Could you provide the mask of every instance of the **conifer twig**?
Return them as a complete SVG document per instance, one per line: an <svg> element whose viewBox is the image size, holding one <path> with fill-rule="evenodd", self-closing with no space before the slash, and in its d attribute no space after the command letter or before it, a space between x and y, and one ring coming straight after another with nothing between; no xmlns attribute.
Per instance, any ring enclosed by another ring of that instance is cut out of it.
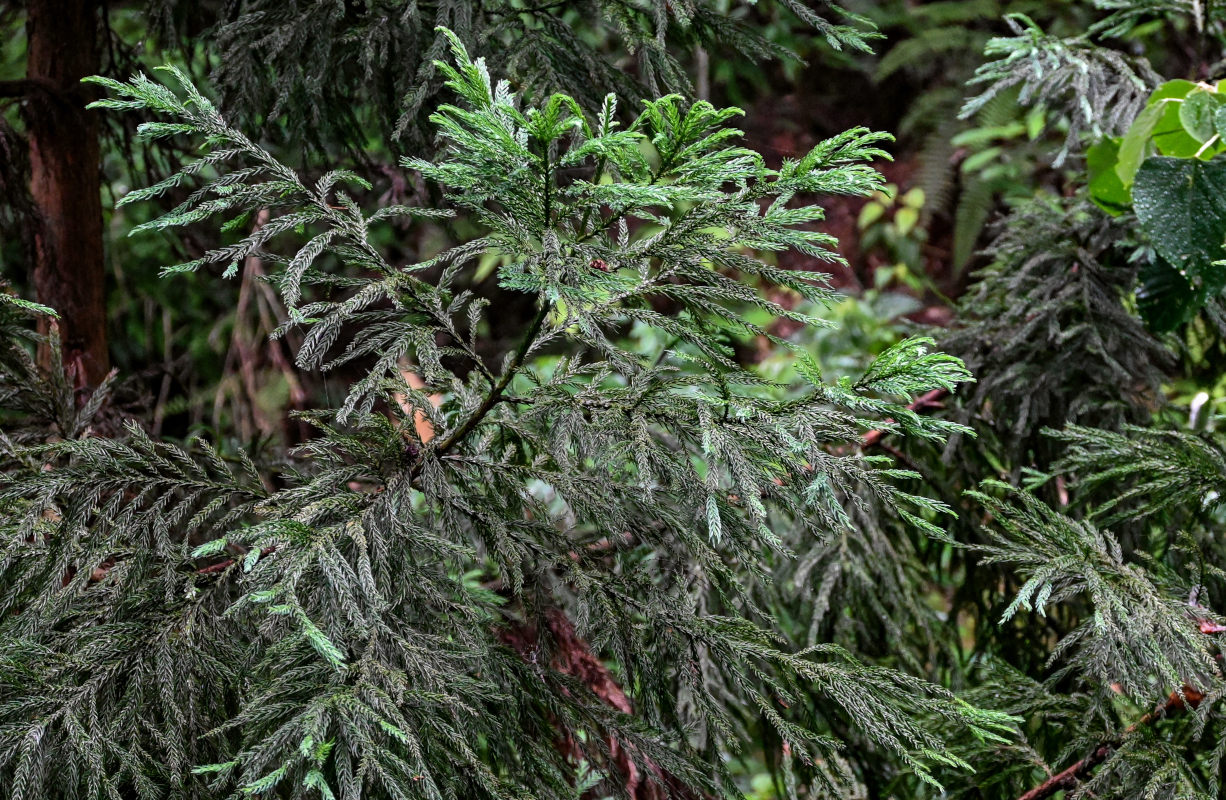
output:
<svg viewBox="0 0 1226 800"><path fill-rule="evenodd" d="M224 571L240 559L232 557L208 566L196 570L196 574L203 575L216 573ZM260 556L262 558L276 551L276 546L268 546L261 549Z"/></svg>
<svg viewBox="0 0 1226 800"><path fill-rule="evenodd" d="M1131 725L1117 739L1099 744L1091 753L1060 772L1050 776L1046 781L1022 795L1018 800L1044 800L1061 791L1070 789L1090 775L1095 768L1106 760L1110 755L1127 737L1143 727L1151 724L1173 712L1188 708L1196 709L1205 697L1201 692L1186 685L1180 692L1172 692L1163 705L1145 715Z"/></svg>
<svg viewBox="0 0 1226 800"><path fill-rule="evenodd" d="M938 388L930 391L921 396L907 406L910 411L923 411L942 407L941 401L950 394L950 390L943 388ZM879 428L866 432L861 438L861 448L867 449L878 445L885 436L892 432L885 428ZM888 422L894 422L891 418Z"/></svg>
<svg viewBox="0 0 1226 800"><path fill-rule="evenodd" d="M552 306L545 302L541 307L498 383L494 385L480 406L450 435L437 446L436 454L441 455L449 450L456 444L462 441L502 399L502 395L517 373L535 342Z"/></svg>
<svg viewBox="0 0 1226 800"><path fill-rule="evenodd" d="M629 697L605 663L592 652L590 644L576 631L573 623L562 609L550 608L543 616L546 627L555 644L551 668L562 674L577 678L598 700L624 714L631 715L635 712ZM678 800L696 800L701 796L642 753L636 761L633 745L610 736L606 741L613 764L623 780L621 788L631 800L664 800L669 797ZM500 637L524 659L535 663L540 642L540 631L532 624L520 624L502 631ZM580 756L577 744L568 734L557 744L573 756ZM647 769L647 775L640 768L640 761Z"/></svg>

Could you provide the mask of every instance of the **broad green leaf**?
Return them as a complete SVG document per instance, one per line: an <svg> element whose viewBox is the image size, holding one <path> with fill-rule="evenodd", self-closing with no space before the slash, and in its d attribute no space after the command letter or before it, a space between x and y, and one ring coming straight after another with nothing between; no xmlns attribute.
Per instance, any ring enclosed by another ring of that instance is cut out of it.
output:
<svg viewBox="0 0 1226 800"><path fill-rule="evenodd" d="M859 229L863 231L882 218L886 209L879 203L870 201L864 205L859 215L857 225Z"/></svg>
<svg viewBox="0 0 1226 800"><path fill-rule="evenodd" d="M1226 162L1210 162L1160 157L1147 159L1138 171L1132 193L1134 207L1142 230L1161 255L1186 282L1198 305L1226 286L1226 268L1216 262L1224 258L1223 244L1226 240ZM1147 294L1152 304L1158 298L1182 297L1168 275ZM1176 319L1186 314L1159 314L1151 308L1149 318Z"/></svg>
<svg viewBox="0 0 1226 800"><path fill-rule="evenodd" d="M1215 105L1214 114L1214 125L1216 133L1226 139L1226 102L1221 102Z"/></svg>
<svg viewBox="0 0 1226 800"><path fill-rule="evenodd" d="M1003 151L1003 148L999 146L994 146L974 154L966 158L963 162L961 167L962 173L971 173L979 171L997 159Z"/></svg>
<svg viewBox="0 0 1226 800"><path fill-rule="evenodd" d="M896 212L895 217L895 224L900 234L905 236L913 230L918 222L919 218L919 213L917 209L910 207L903 207Z"/></svg>
<svg viewBox="0 0 1226 800"><path fill-rule="evenodd" d="M1161 101L1170 100L1182 100L1199 87L1195 82L1184 79L1175 79L1162 84L1152 92L1146 103L1150 106L1158 105Z"/></svg>
<svg viewBox="0 0 1226 800"><path fill-rule="evenodd" d="M1028 139L1032 141L1036 140L1046 126L1046 111L1042 105L1038 105L1031 109L1027 114L1025 119L1026 131Z"/></svg>
<svg viewBox="0 0 1226 800"><path fill-rule="evenodd" d="M1137 118L1127 134L1121 148L1121 165L1118 169L1126 187L1131 181L1131 175L1144 157L1144 140L1151 138L1161 154L1179 158L1201 157L1207 159L1222 149L1220 145L1204 149L1204 142L1212 136L1212 131L1202 139L1196 136L1205 131L1204 110L1198 106L1206 100L1193 100L1194 107L1185 113L1183 106L1193 97L1209 95L1198 84L1187 80L1179 79L1165 82L1153 92L1147 102L1147 108ZM1181 117L1186 113L1189 125ZM1212 97L1206 97L1207 101L1212 102Z"/></svg>
<svg viewBox="0 0 1226 800"><path fill-rule="evenodd" d="M1163 109L1161 105L1148 107L1139 114L1122 139L1118 148L1115 170L1125 188L1130 188L1136 173L1146 155L1147 148Z"/></svg>
<svg viewBox="0 0 1226 800"><path fill-rule="evenodd" d="M901 204L908 207L919 209L923 207L926 199L924 189L920 187L913 187L906 192L900 199Z"/></svg>
<svg viewBox="0 0 1226 800"><path fill-rule="evenodd" d="M1172 330L1192 319L1204 301L1183 275L1166 261L1160 258L1142 268L1138 279L1137 298L1139 310L1149 329L1160 333Z"/></svg>
<svg viewBox="0 0 1226 800"><path fill-rule="evenodd" d="M1196 138L1185 129L1181 116L1182 108L1186 102L1168 101L1156 107L1161 108L1161 114L1153 132L1153 142L1162 155L1186 159L1194 158L1202 149L1204 143Z"/></svg>
<svg viewBox="0 0 1226 800"><path fill-rule="evenodd" d="M1120 144L1120 138L1108 138L1091 147L1087 152L1087 163L1089 182L1088 187L1092 201L1113 216L1117 216L1128 208L1131 202L1131 194L1116 170Z"/></svg>
<svg viewBox="0 0 1226 800"><path fill-rule="evenodd" d="M1226 141L1226 96L1221 96L1220 102L1214 104L1214 131Z"/></svg>
<svg viewBox="0 0 1226 800"><path fill-rule="evenodd" d="M953 136L950 141L955 147L973 147L1000 140L1014 139L1026 132L1026 127L1020 120L1006 125L998 126L976 127Z"/></svg>
<svg viewBox="0 0 1226 800"><path fill-rule="evenodd" d="M1212 138L1215 134L1214 116L1218 104L1215 100L1215 96L1206 91L1195 91L1187 96L1185 100L1179 107L1179 117L1181 125L1186 132L1202 144Z"/></svg>

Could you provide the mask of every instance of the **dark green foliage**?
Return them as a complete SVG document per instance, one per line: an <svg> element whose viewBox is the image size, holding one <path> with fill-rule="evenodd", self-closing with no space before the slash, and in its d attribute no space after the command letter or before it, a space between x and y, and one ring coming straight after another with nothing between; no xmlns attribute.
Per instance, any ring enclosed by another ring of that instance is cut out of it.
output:
<svg viewBox="0 0 1226 800"><path fill-rule="evenodd" d="M1094 507L1094 516L1109 526L1130 518L1146 518L1156 514L1170 514L1194 518L1215 508L1224 496L1222 482L1226 475L1226 458L1214 438L1181 431L1130 427L1121 432L1110 432L1078 426L1070 426L1051 435L1069 445L1056 467L1061 471L1077 475L1080 491L1091 492L1105 486L1111 489L1110 498Z"/></svg>
<svg viewBox="0 0 1226 800"><path fill-rule="evenodd" d="M162 411L123 423L125 382L89 393L31 355L56 349L54 325L29 333L37 306L0 296L0 640L0 794L28 798L715 798L1218 798L1226 745L1221 639L1226 627L1226 439L1218 430L1226 333L1218 282L1223 210L1214 190L1223 149L1221 4L979 2L847 4L880 26L890 46L880 63L859 55L870 27L834 7L655 4L273 5L257 0L225 6L217 105L174 68L175 90L145 78L107 82L103 108L136 110L145 137L198 160L123 195L117 224L141 232L116 263L155 263L178 242L167 285L230 299L219 273L264 303L244 345L273 332L283 375L318 387L296 416L298 447L236 440L223 412L208 440L160 433ZM922 88L895 112L925 153L888 171L892 183L932 188L890 199L874 166L889 137L858 128L789 154L849 90L782 90L747 57L786 58L791 50L823 65L807 74L833 83L878 69L869 115ZM874 198L861 218L901 239L868 254L873 289L838 301L823 275L781 267L839 262L819 204ZM682 98L700 85L716 97L753 84L769 109L814 102L821 110L750 129L768 155L738 144L737 110ZM918 332L895 313L942 320L942 295L970 281L945 331ZM890 290L882 255L909 268L914 298Z"/></svg>
<svg viewBox="0 0 1226 800"><path fill-rule="evenodd" d="M1141 704L1191 685L1207 695L1221 693L1223 680L1213 657L1214 643L1200 630L1203 622L1216 622L1209 610L1202 610L1200 619L1189 609L1188 591L1192 586L1154 564L1149 570L1129 559L1116 537L1088 522L1073 519L1054 511L1029 494L1016 493L1017 504L1008 504L982 492L973 494L996 519L982 547L986 563L1007 563L1025 579L1002 616L1005 622L1022 609L1043 614L1048 604L1068 603L1081 594L1094 610L1062 639L1052 657L1068 660L1066 668L1102 691L1121 693ZM988 484L989 488L1015 491L1006 484Z"/></svg>
<svg viewBox="0 0 1226 800"><path fill-rule="evenodd" d="M431 116L445 145L438 161L404 162L442 190L446 208L388 207L367 214L339 187L358 178L341 170L307 183L234 128L182 77L184 97L146 78L104 83L113 95L98 105L169 115L141 127L145 136L189 136L202 143L200 160L129 201L148 199L182 183L197 187L183 204L144 227L161 230L270 208L271 219L250 236L170 271L231 264L254 252L281 266L274 279L302 336L301 367L359 371L339 409L308 415L317 432L275 476L197 441L186 449L153 440L134 427L115 439L69 438L25 452L43 467L12 472L3 491L7 599L0 634L13 644L0 685L0 786L13 798L133 796L432 797L577 797L587 787L736 795L724 757L761 729L788 745L782 771L810 793L842 792L862 775L835 752L843 736L869 743L894 771L931 784L932 766L965 767L922 723L924 715L990 742L1009 730L1008 717L978 710L913 675L865 663L832 642L786 647L752 591L774 563L855 533L857 508L879 505L913 527L936 534L945 505L901 488L914 473L845 446L875 425L936 443L964 427L904 408L917 394L967 380L962 363L913 338L884 351L859 378L825 382L807 353L795 351L796 385L774 386L735 362L726 339L743 332L792 346L745 318L749 308L811 326L818 321L769 299L747 280L760 279L819 306L831 297L819 276L779 269L749 254L790 249L832 261L831 238L806 226L823 212L793 198L815 194L869 194L881 179L864 161L881 155L882 135L854 129L771 171L726 123L740 112L664 96L621 130L611 95L594 118L564 94L525 106L446 30L455 62L437 64L458 101ZM537 313L499 365L477 354L490 308L453 284L483 254L496 254L501 285L535 298ZM370 231L392 217L456 214L483 232L427 260L394 267L372 242ZM656 330L667 346L637 352L620 336L633 325ZM597 663L602 657L621 697L573 665Z"/></svg>
<svg viewBox="0 0 1226 800"><path fill-rule="evenodd" d="M873 75L881 90L906 98L905 112L898 121L900 135L919 138L917 183L925 192L924 222L952 228L951 278L958 283L983 240L989 222L1002 205L1029 195L1036 184L1035 170L1041 157L1033 144L1041 131L1042 113L1028 110L1019 84L1025 71L1015 59L1003 64L995 75L984 74L985 47L991 56L1001 50L1002 33L1019 28L1017 20L1034 18L1061 31L1079 31L1087 21L1083 10L1075 4L1031 2L1027 0L947 0L919 4L896 2L875 4L870 16L892 42L878 61ZM967 81L975 85L987 79L995 84L975 99L966 101ZM1048 73L1033 57L1025 66ZM901 83L911 91L895 88Z"/></svg>
<svg viewBox="0 0 1226 800"><path fill-rule="evenodd" d="M693 95L692 51L697 47L753 62L797 57L738 14L730 14L716 2L675 3L658 0L631 3L600 0L545 2L448 0L431 6L397 0L344 4L299 0L290 3L246 0L232 5L214 30L219 56L212 80L222 89L223 101L249 125L288 125L290 135L317 145L344 140L360 152L369 145L371 124L395 135L414 151L428 145L431 129L426 118L437 102L444 78L434 65L450 46L435 26L448 26L465 45L486 52L493 72L510 76L539 99L559 91L577 99L584 108L596 112L606 92L617 92L628 103L672 91ZM831 47L865 51L875 35L870 24L830 3L809 4L787 0L750 13L778 16L782 25L821 36Z"/></svg>
<svg viewBox="0 0 1226 800"><path fill-rule="evenodd" d="M643 2L446 2L296 0L288 3L251 0L203 3L153 0L146 3L86 4L99 19L100 74L124 77L169 59L217 97L232 119L285 163L314 176L340 158L377 187L373 194L399 203L406 183L393 165L400 154L428 155L435 147L427 117L437 104L443 80L432 64L447 48L435 25L449 25L534 98L565 90L596 113L606 92L624 96L623 110L661 93L723 86L725 63L756 74L785 62L794 73L802 67L795 42L862 52L875 37L871 24L835 5L768 1L758 4ZM122 233L143 221L145 209L108 210L125 189L175 171L183 154L176 142L144 143L132 136L136 118L111 115L102 121L111 357L122 374L144 384L128 388L162 405L156 424L180 433L206 423L225 436L231 427L246 436L282 434L277 403L260 401L283 394L289 379L296 408L327 392L312 376L286 379L282 356L257 365L255 380L233 380L236 345L250 329L251 349L267 356L263 334L276 324L280 305L265 291L228 305L196 283L184 304L156 278L155 265L194 258L207 243L189 234L125 243ZM24 73L24 4L6 4L0 12L4 43L0 53L0 278L26 297L36 296L29 279L38 214L30 202L27 145L22 136L23 92L12 87ZM407 236L383 235L390 258L413 257L424 231L418 226ZM494 337L491 348L506 347L505 337Z"/></svg>
<svg viewBox="0 0 1226 800"><path fill-rule="evenodd" d="M1060 163L1069 151L1079 147L1082 135L1087 133L1097 136L1122 132L1140 111L1158 79L1146 61L1137 61L1114 50L1097 46L1083 37L1062 38L1046 34L1026 15L1016 14L1007 19L1016 36L995 38L985 47L985 53L991 60L978 70L972 83L987 84L987 88L964 106L962 114L968 116L1002 93L1020 86L1019 102L1024 105L1036 103L1059 106L1067 123L1067 140L1055 163Z"/></svg>
<svg viewBox="0 0 1226 800"><path fill-rule="evenodd" d="M1085 202L1040 198L1016 211L990 248L994 259L962 302L965 326L948 334L942 345L964 357L978 381L964 405L996 438L1012 464L1026 464L1032 456L1027 450L1041 445L1041 428L1089 421L1107 428L1144 420L1159 394L1163 368L1172 358L1129 309L1127 295L1135 279L1136 268L1128 263L1128 218L1111 219Z"/></svg>
<svg viewBox="0 0 1226 800"><path fill-rule="evenodd" d="M1042 107L1048 124L1067 135L1051 162L1069 164L1056 193L1042 190L1009 210L984 255L992 261L960 303L962 324L942 340L942 347L965 357L978 382L955 415L982 434L974 441L954 441L942 466L929 468L936 496L949 498L984 477L955 528L967 551L950 570L959 587L955 607L974 617L976 663L957 676L976 685L966 698L1001 697L999 708L1023 718L1025 742L1001 750L997 775L956 782L952 791L968 796L1017 797L1034 788L1038 797L1203 798L1220 796L1223 682L1220 649L1223 551L1220 544L1221 445L1216 435L1171 430L1179 415L1166 408L1167 382L1179 355L1191 364L1212 337L1216 288L1177 309L1180 320L1157 326L1150 277L1163 252L1183 265L1188 278L1209 279L1221 242L1216 200L1188 202L1198 187L1187 171L1216 170L1215 141L1195 109L1165 103L1139 135L1157 78L1137 47L1127 54L1103 47L1109 30L1112 37L1176 8L1121 1L1087 36L1052 37L1030 24L991 46L997 60L979 71L992 92L1020 89L1022 100ZM1220 27L1212 16L1191 51L1220 51ZM1158 187L1148 177L1166 168L1181 176ZM1164 41L1163 29L1152 24L1136 39ZM1183 88L1175 103L1207 86L1172 80ZM1158 327L1175 328L1187 342L1155 336ZM1187 153L1162 150L1186 144L1175 133L1197 142ZM1187 324L1208 297L1201 320Z"/></svg>
<svg viewBox="0 0 1226 800"><path fill-rule="evenodd" d="M1226 240L1226 205L1222 204L1222 190L1226 188L1226 165L1220 162L1205 164L1195 160L1155 157L1146 160L1137 172L1132 189L1133 202L1142 231L1152 241L1159 256L1146 271L1140 296L1143 310L1156 330L1170 330L1187 321L1212 297L1226 287L1226 270L1220 266Z"/></svg>
<svg viewBox="0 0 1226 800"><path fill-rule="evenodd" d="M1074 485L1083 502L1061 513L1027 493L991 481L975 497L993 516L984 543L976 548L990 563L1009 564L1023 579L1001 622L1024 610L1054 616L1049 676L1026 703L1003 706L1012 713L1035 721L1029 741L1057 765L1070 763L1089 751L1090 766L1079 777L1078 787L1104 797L1214 797L1220 784L1221 736L1226 729L1220 707L1224 692L1218 634L1226 628L1215 611L1222 599L1221 545L1209 531L1219 525L1216 490L1223 477L1220 444L1190 435L1131 428L1120 434L1074 426L1058 436L1073 445L1057 469L1077 479Z"/></svg>

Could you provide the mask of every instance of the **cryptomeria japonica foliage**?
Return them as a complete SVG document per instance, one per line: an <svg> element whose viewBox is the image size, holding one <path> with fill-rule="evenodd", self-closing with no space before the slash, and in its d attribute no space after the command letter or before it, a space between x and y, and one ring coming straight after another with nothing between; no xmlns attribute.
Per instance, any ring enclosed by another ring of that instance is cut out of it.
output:
<svg viewBox="0 0 1226 800"><path fill-rule="evenodd" d="M290 310L284 329L302 333L298 367L337 371L350 385L338 408L306 415L318 433L274 468L195 440L186 448L153 439L136 426L108 439L47 413L70 388L38 385L20 347L5 358L5 379L28 427L56 425L41 445L7 448L0 591L0 786L10 798L312 797L573 798L616 794L640 798L738 795L729 761L765 731L778 742L780 786L810 796L839 796L862 781L863 760L838 748L853 736L878 773L933 784L932 767L968 768L941 736L1004 743L1012 724L908 673L869 664L834 642L795 647L778 634L778 598L812 589L773 583L776 567L836 542L872 506L931 536L950 509L904 488L917 475L859 447L869 428L937 442L964 427L906 408L917 395L969 379L962 363L910 338L880 354L862 376L826 380L810 355L746 318L752 308L808 326L831 294L819 275L781 270L757 255L790 249L833 261L832 239L806 225L823 216L812 195L866 195L878 187L882 134L853 129L774 169L736 142L735 110L667 95L620 128L612 95L594 117L564 94L525 102L451 37L452 61L438 63L456 100L431 116L442 146L437 161L406 159L403 166L442 193L438 206L363 209L342 187L359 179L342 169L307 181L237 130L179 73L179 92L141 76L127 83L100 80L112 97L96 105L167 117L141 126L146 137L182 137L200 147L200 158L158 185L128 193L123 202L155 199L171 188L194 187L185 202L143 228L161 231L220 218L251 233L169 273L219 266L225 275L251 255L279 265L272 279ZM496 310L452 285L490 255L502 287L534 297L536 312L506 356L492 363L478 346ZM422 261L390 264L369 233L397 217L454 219L481 233ZM772 384L734 359L729 336L747 330L793 352L792 382Z"/></svg>
<svg viewBox="0 0 1226 800"><path fill-rule="evenodd" d="M239 4L214 75L224 115L186 79L101 81L99 115L140 125L149 145L191 160L173 175L136 156L122 169L158 173L124 195L115 229L145 221L133 239L160 254L112 253L126 271L187 253L163 285L225 297L257 298L279 377L310 382L288 452L226 412L219 388L209 435L184 439L159 416L177 403L199 408L213 392L169 390L141 411L127 375L92 390L59 366L75 345L38 304L0 295L0 794L21 798L716 798L1197 798L1220 797L1226 736L1221 665L1226 595L1226 443L1212 404L1226 395L1225 214L1223 207L1226 10L1221 4L1109 0L994 26L966 131L932 151L963 187L947 260L960 265L997 197L1008 207L938 345L865 315L885 294L838 301L820 274L779 267L837 261L817 202L878 192L885 136L855 129L777 163L739 144L735 110L657 93L690 90L690 65L732 81L716 42L748 55L773 40L759 9L722 28L721 4L641 3L619 35L598 33L618 4L438 4L383 27L386 4ZM932 54L972 39L946 36L988 7L963 2L897 5ZM398 119L414 158L377 170L392 188L381 197L356 174L387 154ZM813 20L832 46L861 49L868 33ZM355 89L359 76L403 63L380 52L405 54L413 68ZM462 45L500 50L494 78ZM353 172L318 167L361 147ZM285 140L327 145L291 155ZM911 110L954 102L933 94Z"/></svg>

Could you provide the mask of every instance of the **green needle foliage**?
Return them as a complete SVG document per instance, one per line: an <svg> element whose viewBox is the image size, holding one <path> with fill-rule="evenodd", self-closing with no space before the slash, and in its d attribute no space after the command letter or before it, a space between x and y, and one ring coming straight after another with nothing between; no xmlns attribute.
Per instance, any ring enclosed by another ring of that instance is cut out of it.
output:
<svg viewBox="0 0 1226 800"><path fill-rule="evenodd" d="M1185 431L1127 427L1121 433L1077 426L1049 434L1068 445L1056 467L1060 472L1078 475L1080 491L1087 494L1108 486L1112 490L1106 499L1095 506L1093 514L1107 526L1131 519L1141 519L1163 514L1196 515L1215 510L1222 501L1226 490L1226 456L1216 438Z"/></svg>
<svg viewBox="0 0 1226 800"><path fill-rule="evenodd" d="M1128 302L1138 269L1128 261L1137 247L1124 222L1108 216L1083 198L1065 199L1042 194L1015 209L990 246L992 262L976 275L977 281L962 299L961 326L943 336L942 347L963 357L978 379L972 392L965 393L963 421L976 420L982 442L990 437L1011 472L1030 463L1048 464L1054 447L1041 430L1073 422L1092 423L1105 428L1146 421L1160 393L1165 371L1174 362L1170 352L1148 330Z"/></svg>
<svg viewBox="0 0 1226 800"><path fill-rule="evenodd" d="M253 254L281 266L273 278L302 337L299 367L337 371L350 385L339 408L306 416L318 431L276 472L197 440L182 448L132 428L112 439L65 431L49 443L21 450L0 491L3 550L0 559L0 788L8 798L232 797L335 798L523 798L739 796L728 762L749 744L745 709L784 744L783 786L811 797L851 792L866 768L934 784L933 767L967 768L936 730L1001 744L1012 723L911 675L865 663L835 643L788 648L752 587L771 581L770 565L831 541L856 526L848 510L880 505L919 531L937 534L946 505L900 488L916 475L857 447L862 432L875 427L938 443L964 427L905 408L917 394L968 380L964 365L915 338L885 351L860 378L824 382L817 364L796 349L797 385L772 385L734 360L730 337L746 332L795 347L745 319L751 308L810 326L821 323L766 296L768 285L820 306L832 296L819 275L780 270L751 254L790 249L833 262L832 239L808 225L823 216L811 195L869 195L881 182L869 164L887 136L856 129L822 142L803 157L769 170L758 153L735 145L734 110L663 96L622 130L611 95L594 118L564 94L527 107L445 30L454 62L436 64L457 100L431 116L442 146L438 160L403 162L443 193L440 207L385 207L368 214L340 187L359 180L341 169L307 182L235 129L179 74L183 95L141 76L127 83L99 79L113 95L96 105L168 116L141 126L146 137L184 137L199 144L202 157L162 183L127 195L125 202L155 198L172 187L195 187L188 200L143 228L162 230L267 210L270 219L251 234L170 272L233 264ZM501 285L535 298L537 312L510 353L493 365L478 355L492 309L452 284L484 255L496 255ZM462 218L482 233L419 263L389 264L369 233L399 216ZM628 350L625 332L654 328L661 348ZM873 751L838 753L850 730Z"/></svg>
<svg viewBox="0 0 1226 800"><path fill-rule="evenodd" d="M988 543L981 547L988 563L1009 563L1026 579L1002 615L1006 622L1022 609L1044 613L1046 605L1064 603L1083 593L1094 610L1063 638L1052 657L1069 659L1067 667L1080 677L1090 679L1101 691L1122 694L1142 704L1190 685L1205 693L1219 693L1226 687L1213 657L1214 643L1200 630L1200 623L1210 621L1210 612L1203 609L1199 620L1174 577L1160 568L1148 569L1129 560L1114 534L1058 513L1031 496L1000 483L990 483L985 486L1015 494L1019 502L1013 506L981 492L972 493L994 516L997 522L988 533Z"/></svg>
<svg viewBox="0 0 1226 800"><path fill-rule="evenodd" d="M1089 133L1098 136L1123 132L1141 110L1150 91L1160 80L1147 61L1096 44L1087 36L1063 38L1047 34L1028 17L1019 13L1005 17L1013 36L995 38L987 43L983 53L990 60L978 69L971 84L986 84L986 88L963 106L962 117L972 115L995 98L1020 86L1019 102L1024 105L1049 104L1062 109L1067 126L1067 142L1054 161L1059 165L1070 152L1080 148L1082 134Z"/></svg>
<svg viewBox="0 0 1226 800"><path fill-rule="evenodd" d="M435 26L447 26L465 45L490 53L491 67L541 98L558 91L574 97L585 109L595 110L609 90L636 102L671 90L693 95L695 50L742 63L801 62L788 41L812 36L836 51L866 52L878 35L868 20L828 0L817 3L765 0L761 4L717 1L622 0L443 0L427 4L397 0L338 3L322 0L243 0L221 6L209 31L219 56L210 78L223 94L227 109L239 114L243 124L273 131L282 124L292 140L320 146L342 141L359 153L369 148L372 128L395 135L419 152L432 134L426 117L439 100L445 78L435 63L449 51L449 40ZM174 0L152 0L151 10L170 30L187 9Z"/></svg>

